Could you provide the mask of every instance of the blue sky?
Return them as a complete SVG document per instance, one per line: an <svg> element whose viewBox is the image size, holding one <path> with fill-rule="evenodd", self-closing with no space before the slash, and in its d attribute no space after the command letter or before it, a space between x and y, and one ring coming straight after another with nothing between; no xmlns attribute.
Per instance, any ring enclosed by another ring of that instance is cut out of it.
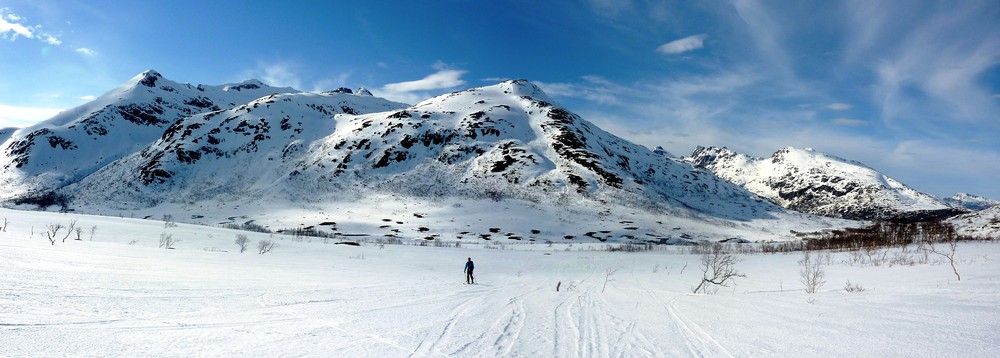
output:
<svg viewBox="0 0 1000 358"><path fill-rule="evenodd" d="M381 96L410 103L441 93L516 78L531 79L564 106L613 133L648 147L662 146L676 155L688 154L697 146L723 146L756 156L767 156L784 146L808 147L869 165L921 191L944 196L963 191L1000 199L1000 50L1000 3L993 1L755 1L459 1L40 1L0 1L0 127L29 125L102 94L148 68L178 82L218 84L256 78L273 85L309 91L364 86Z"/></svg>

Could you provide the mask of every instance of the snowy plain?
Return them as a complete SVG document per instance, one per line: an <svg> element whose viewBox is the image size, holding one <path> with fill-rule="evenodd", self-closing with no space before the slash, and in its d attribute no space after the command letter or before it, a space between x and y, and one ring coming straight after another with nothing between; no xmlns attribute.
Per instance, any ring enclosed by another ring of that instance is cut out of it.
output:
<svg viewBox="0 0 1000 358"><path fill-rule="evenodd" d="M736 268L747 276L709 295L690 294L701 277L699 257L674 246L641 253L607 252L603 243L504 242L461 239L461 248L367 243L358 246L336 245L341 240L304 239L185 224L165 228L163 221L0 209L0 224L8 220L6 231L0 233L0 356L125 356L488 357L617 357L621 356L680 357L817 357L995 357L1000 343L1000 248L996 242L966 242L957 247L961 281L935 256L929 264L894 267L849 265L847 253L833 253L825 268L827 282L816 294L806 294L799 280L801 254L741 255ZM44 234L47 224L68 225L74 219L84 230L78 242L75 235L51 245ZM475 260L478 285L465 285L462 267L468 256ZM258 240L274 240L279 246L262 256L254 250ZM179 240L172 251L156 247L163 232ZM246 234L252 242L249 251L241 254L234 242L237 234ZM845 292L846 281L865 287L864 293ZM421 239L403 238L404 244L418 243Z"/></svg>

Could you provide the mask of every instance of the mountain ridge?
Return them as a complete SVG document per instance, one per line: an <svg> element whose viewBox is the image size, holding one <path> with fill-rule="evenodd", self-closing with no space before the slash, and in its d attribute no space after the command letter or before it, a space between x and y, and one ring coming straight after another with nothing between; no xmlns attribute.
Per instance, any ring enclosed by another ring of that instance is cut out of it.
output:
<svg viewBox="0 0 1000 358"><path fill-rule="evenodd" d="M894 179L860 163L817 152L811 149L782 148L767 158L756 158L721 147L699 147L683 160L712 171L724 179L739 185L786 208L819 215L857 220L919 221L950 216L960 214L963 210L955 209L936 197L919 192Z"/></svg>
<svg viewBox="0 0 1000 358"><path fill-rule="evenodd" d="M365 89L341 88L315 93L269 86L258 80L219 85L179 84L149 69L96 99L29 128L0 130L3 200L20 204L54 205L98 212L113 210L144 211L156 207L254 207L265 211L249 214L264 221L269 202L282 202L299 210L368 197L429 203L467 200L501 202L510 198L547 215L585 214L606 218L619 211L622 223L638 219L656 228L644 233L654 237L739 237L746 235L789 239L795 231L861 225L812 215L853 220L921 220L959 213L939 199L918 192L862 164L807 150L784 148L767 161L716 147L697 149L693 155L678 159L660 147L652 150L613 135L562 106L529 81L516 80L456 91L410 105L377 98ZM760 168L768 169L777 180L759 180ZM635 236L622 230L622 238Z"/></svg>

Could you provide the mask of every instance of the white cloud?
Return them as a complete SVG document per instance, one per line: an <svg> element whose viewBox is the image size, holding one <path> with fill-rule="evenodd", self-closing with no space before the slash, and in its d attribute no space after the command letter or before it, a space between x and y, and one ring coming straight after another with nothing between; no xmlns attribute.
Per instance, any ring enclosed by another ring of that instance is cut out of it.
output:
<svg viewBox="0 0 1000 358"><path fill-rule="evenodd" d="M675 40L662 45L657 48L656 51L663 54L673 55L687 52L703 48L705 39L709 36L705 34L698 34Z"/></svg>
<svg viewBox="0 0 1000 358"><path fill-rule="evenodd" d="M80 47L82 48L77 48L75 51L85 56L94 56L98 53L97 52L91 49L87 48L84 48Z"/></svg>
<svg viewBox="0 0 1000 358"><path fill-rule="evenodd" d="M23 24L24 18L13 13L8 8L0 8L0 38L8 39L12 41L17 39L19 36L31 39L36 39L52 45L60 45L61 41L54 35L41 30L41 26L34 26Z"/></svg>
<svg viewBox="0 0 1000 358"><path fill-rule="evenodd" d="M4 37L11 36L10 40L16 39L17 35L23 36L28 38L32 38L33 36L32 30L23 25L9 22L4 19L0 16L0 32ZM13 33L9 35L9 33Z"/></svg>
<svg viewBox="0 0 1000 358"><path fill-rule="evenodd" d="M418 80L386 84L382 89L389 92L409 92L446 89L461 86L467 83L460 78L468 71L449 69L444 69Z"/></svg>
<svg viewBox="0 0 1000 358"><path fill-rule="evenodd" d="M0 128L15 127L24 127L29 126L52 117L59 113L63 109L59 108L29 107L0 104Z"/></svg>
<svg viewBox="0 0 1000 358"><path fill-rule="evenodd" d="M848 118L836 118L832 120L831 119L831 123L836 125L843 126L856 127L865 126L869 123L867 121L863 120Z"/></svg>
<svg viewBox="0 0 1000 358"><path fill-rule="evenodd" d="M92 95L87 95L79 97L81 100L90 101L96 99L96 96Z"/></svg>
<svg viewBox="0 0 1000 358"><path fill-rule="evenodd" d="M850 104L838 102L836 103L832 103L826 106L827 109L837 111L849 110L850 109L854 107Z"/></svg>
<svg viewBox="0 0 1000 358"><path fill-rule="evenodd" d="M432 67L438 71L419 80L410 81L386 84L376 91L376 95L395 101L407 103L416 103L431 96L431 92L451 89L467 84L461 77L468 71L451 68L442 62L438 62Z"/></svg>

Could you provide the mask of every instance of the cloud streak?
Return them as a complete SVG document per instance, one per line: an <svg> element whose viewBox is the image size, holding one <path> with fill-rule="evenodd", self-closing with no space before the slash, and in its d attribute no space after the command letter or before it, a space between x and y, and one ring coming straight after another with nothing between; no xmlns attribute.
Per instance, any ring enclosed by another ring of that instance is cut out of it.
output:
<svg viewBox="0 0 1000 358"><path fill-rule="evenodd" d="M468 71L453 68L439 61L432 67L438 71L429 75L421 79L417 80L385 84L379 89L375 91L377 95L395 101L414 104L432 96L443 90L453 89L467 84L462 78Z"/></svg>
<svg viewBox="0 0 1000 358"><path fill-rule="evenodd" d="M98 55L97 54L97 52L91 49L87 48L84 48L80 47L82 48L78 48L74 51L82 55L90 57Z"/></svg>
<svg viewBox="0 0 1000 358"><path fill-rule="evenodd" d="M704 47L704 42L709 36L705 34L698 34L675 40L662 45L657 48L655 52L668 55L675 55L700 49Z"/></svg>

